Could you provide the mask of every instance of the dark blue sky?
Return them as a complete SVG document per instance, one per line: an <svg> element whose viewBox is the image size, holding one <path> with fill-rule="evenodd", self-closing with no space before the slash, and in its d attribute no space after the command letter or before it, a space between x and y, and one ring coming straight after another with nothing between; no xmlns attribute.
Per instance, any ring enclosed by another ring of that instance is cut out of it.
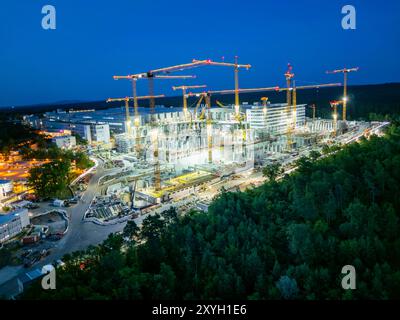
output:
<svg viewBox="0 0 400 320"><path fill-rule="evenodd" d="M341 76L325 75L325 70L346 66L360 66L360 72L351 75L350 84L364 84L400 81L399 45L400 33L400 0L353 0L341 1L332 0L272 1L267 0L247 1L216 1L116 0L112 1L94 0L47 0L43 1L21 0L2 0L0 6L0 106L18 105L67 100L93 100L130 95L130 83L122 81L114 81L111 75L141 72L160 67L189 62L194 58L202 59L209 58L218 60L224 55L226 62L238 54L240 62L253 64L252 70L240 72L240 87L284 85L284 73L288 62L293 63L298 85L304 84L342 81ZM198 79L186 80L187 84L206 84L213 89L233 88L233 72L230 68L207 67L185 72L198 74ZM57 12L57 29L53 31L41 29L41 7L47 4L55 5ZM355 5L357 12L357 30L343 30L341 26L341 7L347 4ZM156 93L175 94L171 89L171 85L180 85L182 81L159 80L156 84ZM144 80L139 86L139 95L148 94Z"/></svg>

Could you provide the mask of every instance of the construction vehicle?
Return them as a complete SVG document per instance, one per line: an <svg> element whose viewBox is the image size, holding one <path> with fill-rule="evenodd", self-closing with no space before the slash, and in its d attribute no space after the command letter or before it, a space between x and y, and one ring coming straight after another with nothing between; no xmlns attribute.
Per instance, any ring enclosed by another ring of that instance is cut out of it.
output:
<svg viewBox="0 0 400 320"><path fill-rule="evenodd" d="M357 72L359 69L359 67L354 67L356 68L346 68L330 71L326 71L327 74L332 74L343 73L344 77L343 87L344 91L342 100L343 102L343 107L342 120L345 121L346 121L347 105L348 100L347 93L347 87L348 77L348 73L353 72Z"/></svg>

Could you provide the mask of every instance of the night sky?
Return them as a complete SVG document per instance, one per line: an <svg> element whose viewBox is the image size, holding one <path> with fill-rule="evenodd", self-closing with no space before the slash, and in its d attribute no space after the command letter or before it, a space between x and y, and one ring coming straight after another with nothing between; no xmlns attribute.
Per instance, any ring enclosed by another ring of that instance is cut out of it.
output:
<svg viewBox="0 0 400 320"><path fill-rule="evenodd" d="M112 75L142 72L161 67L190 62L193 58L232 61L235 55L239 55L239 62L252 64L253 69L240 72L240 87L245 88L262 86L283 85L287 62L293 64L297 85L343 81L341 75L325 75L326 70L342 67L360 67L360 72L351 74L350 84L368 84L400 81L399 44L400 34L400 0L353 0L343 1L330 0L278 1L261 0L253 1L216 1L116 0L112 1L94 0L48 0L44 1L20 0L1 0L0 9L0 106L22 105L74 100L89 101L131 95L131 88L128 81L113 81ZM190 84L207 84L210 89L233 89L233 69L220 67L204 67L186 71L180 74L197 74L199 78L192 80L157 80L155 93L180 94L171 90L171 85ZM57 12L57 30L43 30L41 26L41 8L47 4L55 5ZM357 30L343 30L341 8L347 4L354 5L357 11ZM147 95L147 82L142 80L139 85L139 95Z"/></svg>

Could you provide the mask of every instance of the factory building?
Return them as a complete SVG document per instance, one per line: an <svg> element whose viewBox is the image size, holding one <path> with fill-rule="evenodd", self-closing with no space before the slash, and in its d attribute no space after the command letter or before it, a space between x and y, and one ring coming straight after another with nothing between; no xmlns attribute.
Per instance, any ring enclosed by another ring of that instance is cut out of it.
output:
<svg viewBox="0 0 400 320"><path fill-rule="evenodd" d="M26 227L30 224L29 214L27 209L19 209L4 215L0 215L0 244L12 238L20 233Z"/></svg>
<svg viewBox="0 0 400 320"><path fill-rule="evenodd" d="M120 134L115 136L115 140L117 152L122 153L129 153L133 151L134 149L134 139L131 137L129 137L125 134Z"/></svg>
<svg viewBox="0 0 400 320"><path fill-rule="evenodd" d="M0 180L0 200L7 198L12 193L13 189L13 182L10 180Z"/></svg>
<svg viewBox="0 0 400 320"><path fill-rule="evenodd" d="M319 119L313 120L315 121L309 120L307 122L307 126L311 133L319 132L328 132L333 130L333 121L329 120Z"/></svg>
<svg viewBox="0 0 400 320"><path fill-rule="evenodd" d="M76 146L76 138L73 136L67 135L65 136L57 136L52 139L53 143L55 143L59 148L68 149L72 148Z"/></svg>
<svg viewBox="0 0 400 320"><path fill-rule="evenodd" d="M109 124L92 124L88 127L90 127L90 134L91 138L87 140L90 142L94 141L101 143L109 143L110 141L110 129Z"/></svg>
<svg viewBox="0 0 400 320"><path fill-rule="evenodd" d="M69 131L75 134L77 134L90 143L94 142L105 143L110 143L110 129L109 124L85 123L72 123L59 120L49 119L43 119L42 124L43 129L49 132L58 132Z"/></svg>
<svg viewBox="0 0 400 320"><path fill-rule="evenodd" d="M287 104L270 104L266 107L258 106L254 106L251 108L246 110L247 121L250 125L250 129L262 130L272 134L283 134L287 132L288 124L292 124L292 112L287 112ZM305 104L301 105L298 105L296 109L296 128L300 127L305 125Z"/></svg>

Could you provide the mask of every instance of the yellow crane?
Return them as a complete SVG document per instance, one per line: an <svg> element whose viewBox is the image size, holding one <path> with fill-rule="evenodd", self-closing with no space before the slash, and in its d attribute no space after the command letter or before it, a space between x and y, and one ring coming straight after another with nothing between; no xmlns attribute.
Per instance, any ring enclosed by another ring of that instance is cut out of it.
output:
<svg viewBox="0 0 400 320"><path fill-rule="evenodd" d="M197 116L197 111L203 100L204 99L204 95L202 94L201 94L199 99L195 107L194 112L194 118L196 121L198 117Z"/></svg>
<svg viewBox="0 0 400 320"><path fill-rule="evenodd" d="M316 114L316 104L314 103L309 106L309 107L313 109L313 113L312 118L313 120L311 121L315 122Z"/></svg>
<svg viewBox="0 0 400 320"><path fill-rule="evenodd" d="M127 132L130 137L131 134L131 121L129 109L129 101L136 100L142 100L154 98L154 99L158 98L162 98L166 96L164 95L158 95L156 96L143 96L116 98L110 98L106 100L107 103L114 102L119 102L124 101L125 103L126 122Z"/></svg>
<svg viewBox="0 0 400 320"><path fill-rule="evenodd" d="M291 150L293 145L292 138L292 134L296 127L297 121L297 90L312 89L316 89L328 87L334 87L342 85L339 83L322 84L302 86L297 87L294 80L293 83L293 87L285 88L280 88L279 91L287 91L288 94L293 93L293 99L289 96L289 100L293 105L293 110L291 110L291 106L289 104L287 111L288 116L287 135L287 146L288 150ZM292 114L289 113L292 111Z"/></svg>
<svg viewBox="0 0 400 320"><path fill-rule="evenodd" d="M234 89L235 99L235 117L236 117L238 121L240 117L240 110L239 91L240 93L239 84L239 69L244 67L247 71L251 68L251 64L239 64L238 62L238 58L236 55L235 58L234 63L221 62L217 62L209 60L208 60L207 64L209 65L220 66L233 67L234 69L235 91ZM198 60L194 59L193 62L200 62L200 60Z"/></svg>
<svg viewBox="0 0 400 320"><path fill-rule="evenodd" d="M113 76L114 80L126 79L132 81L132 87L134 106L134 124L136 131L136 136L135 149L139 157L142 149L141 142L141 138L139 130L140 125L139 120L138 102L137 91L137 80L149 78L147 73L139 73L141 74L136 74L121 76ZM197 78L192 75L175 75L177 76L169 75L156 75L152 78L157 79L182 79ZM149 96L151 97L155 95L153 91ZM150 102L155 99L149 98Z"/></svg>
<svg viewBox="0 0 400 320"><path fill-rule="evenodd" d="M263 107L263 111L265 117L267 113L267 109L268 97L262 97L261 99Z"/></svg>
<svg viewBox="0 0 400 320"><path fill-rule="evenodd" d="M346 121L347 105L348 98L347 95L347 90L348 74L351 72L357 72L359 69L359 67L354 67L356 68L346 68L325 72L328 74L332 74L343 73L344 77L343 89L344 89L343 97L342 102L343 100L343 110L342 117L343 121Z"/></svg>
<svg viewBox="0 0 400 320"><path fill-rule="evenodd" d="M175 91L176 90L182 90L183 100L183 110L184 116L187 121L188 118L188 114L187 97L186 90L189 89L205 88L207 86L205 85L195 85L187 86L184 85L180 86L174 86L171 88Z"/></svg>
<svg viewBox="0 0 400 320"><path fill-rule="evenodd" d="M195 114L196 120L197 118L197 110L200 105L202 100L204 99L206 104L205 108L202 109L200 114L198 118L199 120L203 120L206 118L207 141L208 149L208 162L212 164L212 150L213 146L212 141L212 126L211 105L211 94L208 92L203 92L199 93L190 93L187 95L192 96L200 96L200 98L197 104L194 112Z"/></svg>
<svg viewBox="0 0 400 320"><path fill-rule="evenodd" d="M337 108L339 105L344 103L344 101L343 100L339 101L335 100L334 101L330 101L330 104L333 109L333 136L336 136L337 132L337 123L338 115Z"/></svg>
<svg viewBox="0 0 400 320"><path fill-rule="evenodd" d="M226 108L226 106L220 102L221 101L216 100L216 104L220 107L222 108Z"/></svg>

